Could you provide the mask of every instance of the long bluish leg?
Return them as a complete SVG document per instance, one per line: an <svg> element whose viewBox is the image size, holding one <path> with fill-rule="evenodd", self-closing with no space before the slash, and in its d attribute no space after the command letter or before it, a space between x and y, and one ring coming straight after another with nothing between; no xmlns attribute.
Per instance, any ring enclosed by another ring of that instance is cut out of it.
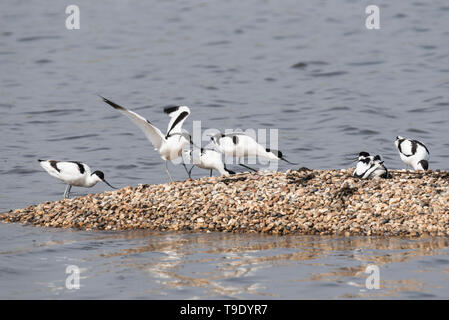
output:
<svg viewBox="0 0 449 320"><path fill-rule="evenodd" d="M67 185L67 186L64 193L63 197L65 198L69 198L70 192L72 186L71 185Z"/></svg>
<svg viewBox="0 0 449 320"><path fill-rule="evenodd" d="M172 183L173 182L175 181L173 180L171 175L170 174L169 170L168 169L168 160L165 160L165 165L166 171Z"/></svg>
<svg viewBox="0 0 449 320"><path fill-rule="evenodd" d="M189 176L189 178L191 178L191 172L195 166L193 164L191 168L188 172Z"/></svg>
<svg viewBox="0 0 449 320"><path fill-rule="evenodd" d="M188 170L185 164L183 162L182 164L187 173L189 178L191 178L190 172Z"/></svg>
<svg viewBox="0 0 449 320"><path fill-rule="evenodd" d="M211 172L214 170L210 169L210 176L211 178L213 173Z"/></svg>

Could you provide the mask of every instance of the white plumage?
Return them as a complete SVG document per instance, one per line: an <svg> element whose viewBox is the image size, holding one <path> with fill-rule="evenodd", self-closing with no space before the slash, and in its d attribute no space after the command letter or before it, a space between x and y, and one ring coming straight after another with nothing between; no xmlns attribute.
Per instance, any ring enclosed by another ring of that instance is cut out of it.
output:
<svg viewBox="0 0 449 320"><path fill-rule="evenodd" d="M212 136L211 139L214 144L219 151L228 156L239 158L239 159L252 156L261 157L271 160L282 160L288 163L293 164L284 158L282 152L275 150L270 150L269 148L265 148L261 145L253 138L243 133L237 133L225 134L219 133ZM255 171L255 170L244 165L240 163L240 165Z"/></svg>
<svg viewBox="0 0 449 320"><path fill-rule="evenodd" d="M360 152L359 155L355 170L353 172L353 176L362 179L368 179L381 177L382 178L389 178L390 176L388 170L385 166L379 155L372 156L367 152Z"/></svg>
<svg viewBox="0 0 449 320"><path fill-rule="evenodd" d="M198 151L197 157L192 156L192 154L192 150L186 149L183 152L183 158L186 163L191 163L193 164L192 168L188 171L189 177L192 170L194 166L196 166L203 169L210 170L210 174L212 177L212 170L217 170L221 175L225 175L234 174L234 172L227 169L222 159L222 155L221 153L211 149L202 149ZM195 152L193 152L193 155L195 155Z"/></svg>
<svg viewBox="0 0 449 320"><path fill-rule="evenodd" d="M422 142L415 140L408 139L401 136L397 136L395 141L395 145L399 153L401 159L406 165L410 166L415 170L427 170L429 167L429 162L430 154L427 148Z"/></svg>
<svg viewBox="0 0 449 320"><path fill-rule="evenodd" d="M373 156L372 156L367 152L363 151L359 153L358 161L356 165L356 167L353 173L354 178L355 177L362 178L366 171L370 169L371 165L371 161L373 160Z"/></svg>
<svg viewBox="0 0 449 320"><path fill-rule="evenodd" d="M278 160L279 157L270 152L251 137L242 133L234 133L226 135L220 133L212 136L212 140L219 150L226 155L230 156L239 157L237 158L252 156L261 156L271 160Z"/></svg>
<svg viewBox="0 0 449 320"><path fill-rule="evenodd" d="M182 125L187 117L190 115L190 109L186 106L167 107L163 111L168 114L171 119L168 125L167 132L165 135L149 121L136 113L121 106L103 97L102 96L104 102L105 102L126 116L137 126L142 130L147 138L153 145L165 162L166 171L171 181L173 180L168 170L167 163L168 160L173 160L181 156L183 148L190 143L190 136L186 131L182 129Z"/></svg>
<svg viewBox="0 0 449 320"><path fill-rule="evenodd" d="M382 161L380 156L376 155L371 162L371 166L365 173L362 178L362 179L383 178L388 178L389 174L387 169L384 164L384 161Z"/></svg>
<svg viewBox="0 0 449 320"><path fill-rule="evenodd" d="M116 189L104 179L104 173L100 171L96 171L92 173L90 167L84 163L73 161L40 160L38 160L42 168L46 170L50 175L64 182L68 185L64 194L64 198L68 198L70 193L71 186L84 187L88 188L92 187L101 181L105 182L109 187Z"/></svg>

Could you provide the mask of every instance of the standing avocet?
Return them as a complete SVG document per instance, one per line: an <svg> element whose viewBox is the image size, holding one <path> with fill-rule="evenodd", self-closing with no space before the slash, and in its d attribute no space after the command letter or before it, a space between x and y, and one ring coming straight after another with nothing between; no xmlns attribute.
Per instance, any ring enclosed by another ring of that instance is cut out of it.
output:
<svg viewBox="0 0 449 320"><path fill-rule="evenodd" d="M408 139L401 136L396 137L395 145L400 155L402 161L409 166L410 166L415 170L428 170L429 166L429 162L428 162L430 155L429 151L425 145L420 141Z"/></svg>
<svg viewBox="0 0 449 320"><path fill-rule="evenodd" d="M126 116L137 126L142 130L147 138L153 145L165 162L165 169L171 181L173 180L168 169L168 160L173 160L181 156L183 148L191 141L190 135L184 130L182 130L183 123L190 114L190 109L186 106L181 106L167 107L163 110L171 117L170 123L169 121L167 132L165 135L149 121L136 113L121 106L103 97L102 100ZM187 169L183 163L183 165L187 172Z"/></svg>
<svg viewBox="0 0 449 320"><path fill-rule="evenodd" d="M212 141L219 151L226 155L235 157L239 159L239 164L251 170L257 171L241 163L241 158L252 156L259 156L271 160L282 160L290 164L294 164L285 159L281 151L265 148L251 137L243 133L234 133L226 134L218 133L210 137Z"/></svg>
<svg viewBox="0 0 449 320"><path fill-rule="evenodd" d="M69 198L70 192L72 186L83 187L87 188L92 187L101 181L105 182L110 188L117 189L109 184L104 178L104 173L101 171L96 171L92 173L90 168L85 164L80 162L74 161L39 160L38 160L42 168L43 168L52 176L66 183L67 186L63 196L65 198Z"/></svg>

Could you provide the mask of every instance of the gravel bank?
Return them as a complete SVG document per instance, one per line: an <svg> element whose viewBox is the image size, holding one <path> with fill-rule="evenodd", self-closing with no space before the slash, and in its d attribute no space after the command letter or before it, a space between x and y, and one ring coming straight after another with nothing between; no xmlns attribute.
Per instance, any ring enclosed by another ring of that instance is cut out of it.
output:
<svg viewBox="0 0 449 320"><path fill-rule="evenodd" d="M351 177L352 170L315 170L301 169L296 171L261 173L242 173L226 177L213 177L156 185L139 185L134 188L129 186L120 190L45 203L0 214L0 220L7 222L17 222L49 227L110 230L142 229L188 231L260 232L275 234L369 235L420 236L424 235L443 236L449 235L449 171L420 173L392 170L393 179L361 180Z"/></svg>

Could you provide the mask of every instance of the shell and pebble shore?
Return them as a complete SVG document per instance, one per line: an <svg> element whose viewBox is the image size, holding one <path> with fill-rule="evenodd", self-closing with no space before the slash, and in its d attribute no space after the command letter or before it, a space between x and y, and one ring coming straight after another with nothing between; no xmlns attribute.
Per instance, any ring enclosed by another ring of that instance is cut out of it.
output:
<svg viewBox="0 0 449 320"><path fill-rule="evenodd" d="M351 176L353 170L312 170L302 168L283 172L240 173L231 176L211 177L154 185L129 186L119 190L34 205L0 214L0 222L16 222L45 227L73 228L87 230L117 230L148 229L161 231L206 232L210 231L247 233L335 235L350 236L358 235L379 236L449 236L449 171L412 172L401 170L391 170L392 179L360 180Z"/></svg>

